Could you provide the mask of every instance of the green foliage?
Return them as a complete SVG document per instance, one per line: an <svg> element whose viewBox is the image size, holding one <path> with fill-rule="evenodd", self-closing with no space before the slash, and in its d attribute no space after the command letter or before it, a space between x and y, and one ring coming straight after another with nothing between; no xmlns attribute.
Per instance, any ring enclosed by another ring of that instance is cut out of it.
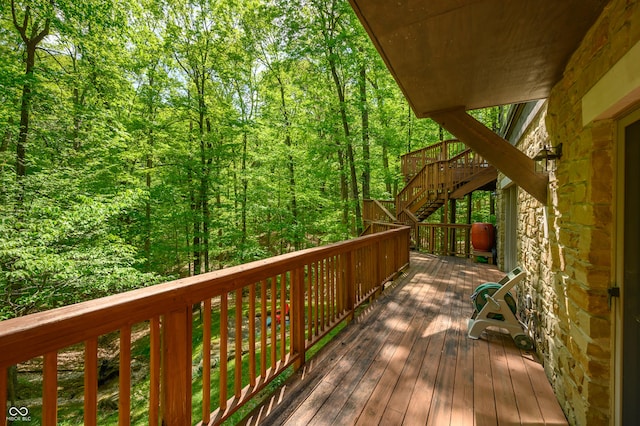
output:
<svg viewBox="0 0 640 426"><path fill-rule="evenodd" d="M449 136L430 120L417 120L346 1L310 2L235 0L142 0L127 2L101 0L40 2L14 0L19 17L29 8L32 26L41 28L49 20L49 34L38 46L33 73L25 77L25 48L7 2L0 5L0 202L0 318L7 318L153 283L174 276L192 274L351 237L357 227L356 213L367 170L371 197L391 199L403 185L399 170L399 156ZM16 168L22 92L26 82L32 90L28 135L25 147L25 177L16 176ZM500 122L500 113L492 110L473 113L487 123ZM361 76L366 75L364 98L360 91ZM366 110L369 118L366 127L361 117Z"/></svg>
<svg viewBox="0 0 640 426"><path fill-rule="evenodd" d="M89 196L64 193L62 177L53 174L32 174L25 181L26 193L38 193L32 198L26 199L19 203L3 203L1 214L5 219L0 222L0 299L4 302L0 306L0 318L5 319L39 310L52 308L111 294L158 282L160 278L154 274L142 273L136 268L139 264L136 248L126 243L118 233L119 222L138 203L141 194L133 191L127 191L111 196L93 195ZM5 192L3 199L9 198Z"/></svg>

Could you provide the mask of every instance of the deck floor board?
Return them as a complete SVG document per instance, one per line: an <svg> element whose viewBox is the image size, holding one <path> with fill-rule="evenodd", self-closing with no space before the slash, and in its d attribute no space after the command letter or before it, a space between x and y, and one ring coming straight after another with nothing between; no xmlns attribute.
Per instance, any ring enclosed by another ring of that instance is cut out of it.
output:
<svg viewBox="0 0 640 426"><path fill-rule="evenodd" d="M493 266L473 263L464 259L412 254L411 267L392 289L379 298L367 312L349 325L277 394L279 403L268 401L256 410L260 415L247 418L247 424L300 425L353 425L357 424L412 425L567 425L566 421L541 365L535 361L533 354L519 350L508 335L493 329L486 330L478 341L466 337L467 320L474 311L468 298L478 284L498 281L504 274Z"/></svg>

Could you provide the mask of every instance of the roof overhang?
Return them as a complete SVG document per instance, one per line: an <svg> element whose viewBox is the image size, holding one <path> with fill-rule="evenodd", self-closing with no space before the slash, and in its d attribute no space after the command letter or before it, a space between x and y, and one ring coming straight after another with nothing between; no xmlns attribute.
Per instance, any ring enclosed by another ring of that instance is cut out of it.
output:
<svg viewBox="0 0 640 426"><path fill-rule="evenodd" d="M554 85L561 77L567 61L605 6L606 0L350 0L352 6L403 92L418 117L428 117L433 112L461 107L466 110L546 98Z"/></svg>

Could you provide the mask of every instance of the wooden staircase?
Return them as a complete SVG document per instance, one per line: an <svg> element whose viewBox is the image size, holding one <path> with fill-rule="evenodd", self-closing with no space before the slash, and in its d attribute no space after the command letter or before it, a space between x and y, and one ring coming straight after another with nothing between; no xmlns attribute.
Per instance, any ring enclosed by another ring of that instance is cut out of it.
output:
<svg viewBox="0 0 640 426"><path fill-rule="evenodd" d="M462 198L471 192L488 186L497 179L497 170L484 159L457 140L449 140L403 155L401 165L406 185L396 197L395 203L370 200L365 200L364 217L366 223L379 222L399 223L413 225L423 221L450 200ZM395 211L395 217L391 212Z"/></svg>

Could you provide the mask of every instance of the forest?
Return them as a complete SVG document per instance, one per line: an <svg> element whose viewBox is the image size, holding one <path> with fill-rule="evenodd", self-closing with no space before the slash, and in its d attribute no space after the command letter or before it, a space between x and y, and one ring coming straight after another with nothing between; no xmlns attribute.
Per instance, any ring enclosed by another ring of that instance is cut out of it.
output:
<svg viewBox="0 0 640 426"><path fill-rule="evenodd" d="M451 136L430 120L417 120L346 0L2 0L0 8L0 320L317 245L358 236L362 228L361 203L364 198L392 199L403 183L399 170L399 156ZM495 111L481 112L483 120L495 122Z"/></svg>

